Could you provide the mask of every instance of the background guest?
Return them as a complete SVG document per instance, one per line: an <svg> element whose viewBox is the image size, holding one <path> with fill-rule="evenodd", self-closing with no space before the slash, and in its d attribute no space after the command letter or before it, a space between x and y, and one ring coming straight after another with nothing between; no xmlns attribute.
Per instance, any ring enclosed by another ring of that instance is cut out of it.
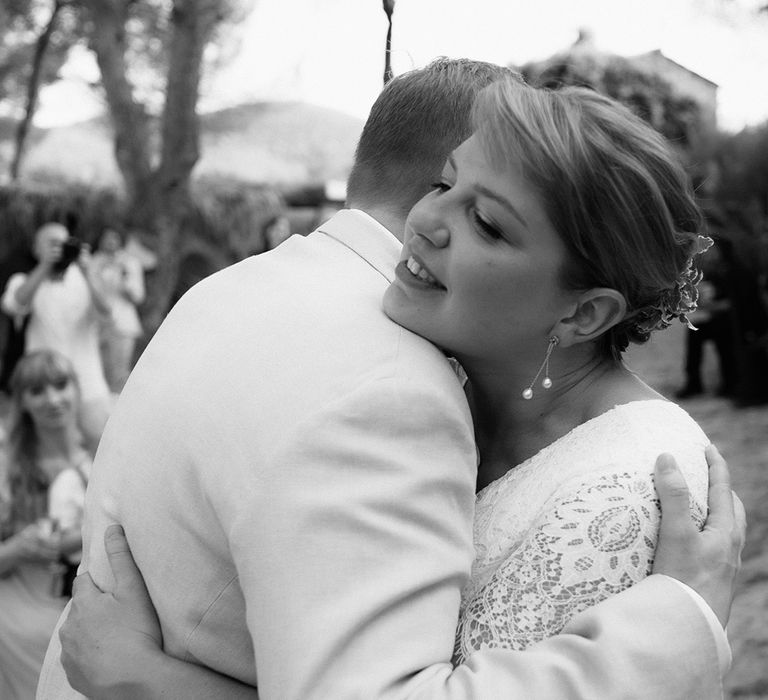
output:
<svg viewBox="0 0 768 700"><path fill-rule="evenodd" d="M50 636L69 593L81 545L80 531L86 479L91 463L91 456L84 447L78 424L79 390L72 364L57 352L42 350L25 355L18 363L11 379L11 401L6 448L0 482L0 672L0 696L5 700L31 700L34 696L38 676Z"/></svg>
<svg viewBox="0 0 768 700"><path fill-rule="evenodd" d="M734 396L738 382L738 370L734 346L736 341L734 314L730 286L732 276L728 266L720 252L721 243L717 243L704 257L702 264L703 279L699 285L699 305L696 311L688 317L697 330L687 329L685 370L686 382L683 388L676 394L677 398L687 398L703 393L704 389L702 381L702 363L704 346L709 340L713 343L719 360L720 382L717 393L722 396Z"/></svg>
<svg viewBox="0 0 768 700"><path fill-rule="evenodd" d="M14 317L0 311L0 391L10 393L9 383L10 377L17 362L24 352L24 339L26 327L26 319L19 325ZM0 289L4 289L9 279L13 274L31 271L37 263L28 245L15 247L0 265Z"/></svg>
<svg viewBox="0 0 768 700"><path fill-rule="evenodd" d="M100 331L100 344L106 379L112 392L117 393L121 391L130 372L137 340L143 334L137 307L145 298L144 276L140 262L126 251L124 234L113 228L106 228L99 238L92 262L94 278L111 309L111 316L104 318Z"/></svg>
<svg viewBox="0 0 768 700"><path fill-rule="evenodd" d="M95 449L109 413L111 399L103 368L99 347L99 319L110 315L110 306L93 281L90 254L85 247L76 248L68 243L68 230L59 223L46 223L36 233L32 249L38 264L28 273L13 274L7 284L0 303L6 313L15 317L19 325L28 317L25 339L26 353L41 349L55 349L71 361L78 377L81 391L81 424L90 448Z"/></svg>
<svg viewBox="0 0 768 700"><path fill-rule="evenodd" d="M737 406L748 406L768 403L768 310L762 297L758 275L744 261L732 241L723 238L718 243L728 276L728 282L734 310L735 360L739 369L739 376L734 398Z"/></svg>

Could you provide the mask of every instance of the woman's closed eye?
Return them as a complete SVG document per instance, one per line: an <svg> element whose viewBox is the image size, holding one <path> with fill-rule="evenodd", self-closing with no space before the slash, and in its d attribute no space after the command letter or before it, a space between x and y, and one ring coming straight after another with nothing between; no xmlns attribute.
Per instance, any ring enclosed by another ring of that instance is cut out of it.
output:
<svg viewBox="0 0 768 700"><path fill-rule="evenodd" d="M503 235L498 228L486 220L475 210L472 211L472 216L481 234L493 240L498 240L503 238Z"/></svg>

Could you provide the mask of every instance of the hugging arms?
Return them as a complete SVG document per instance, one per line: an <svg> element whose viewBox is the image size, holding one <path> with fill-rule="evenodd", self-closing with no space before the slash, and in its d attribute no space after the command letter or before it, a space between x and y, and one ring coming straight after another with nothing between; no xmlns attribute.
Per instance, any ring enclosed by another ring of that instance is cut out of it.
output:
<svg viewBox="0 0 768 700"><path fill-rule="evenodd" d="M105 531L104 542L115 582L113 591L100 591L86 571L76 579L71 613L60 631L62 642L62 660L72 686L94 700L150 700L154 698L195 700L211 697L258 698L257 689L208 669L173 658L163 652L161 628L140 572L136 566L122 528L114 524ZM710 466L709 513L706 525L700 533L689 516L689 493L682 475L669 455L660 456L655 469L655 480L662 507L662 523L652 572L672 577L696 590L717 615L717 623L724 627L727 622L744 535L744 513L740 501L732 495L727 467L715 448L709 447L707 457ZM562 634L592 641L597 648L612 641L612 634L605 635L588 628L592 620L575 617ZM515 681L512 672L504 689L512 697L544 697L554 689ZM585 674L591 666L596 674L605 660L599 653L584 651L580 659ZM455 685L452 691L449 683L443 691L431 689L425 697L464 697ZM573 697L589 697L595 689L586 682L572 689ZM651 697L647 688L637 687L627 697ZM618 626L632 623L620 614L608 623ZM669 687L663 697L677 697L675 689ZM521 665L525 666L527 654L516 652ZM482 665L473 672L482 676ZM622 661L620 654L611 661Z"/></svg>

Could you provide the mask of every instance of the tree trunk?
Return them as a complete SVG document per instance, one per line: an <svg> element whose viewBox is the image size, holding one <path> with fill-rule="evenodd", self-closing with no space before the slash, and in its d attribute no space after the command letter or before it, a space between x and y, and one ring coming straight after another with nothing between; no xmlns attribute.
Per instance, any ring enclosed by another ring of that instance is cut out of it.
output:
<svg viewBox="0 0 768 700"><path fill-rule="evenodd" d="M165 317L178 276L179 253L183 223L192 206L190 191L190 175L199 157L199 126L196 111L204 49L222 16L222 0L174 0L170 20L169 62L167 68L166 99L160 125L161 141L159 164L152 169L149 119L144 109L133 98L131 85L127 77L125 24L128 4L121 0L84 0L90 8L94 22L91 45L97 56L115 131L115 151L118 164L124 177L133 225L145 234L144 242L157 253L158 267L147 279L147 297L142 309L145 330L150 337Z"/></svg>
<svg viewBox="0 0 768 700"><path fill-rule="evenodd" d="M144 325L149 335L155 332L166 314L178 279L179 253L183 224L192 207L190 188L190 175L199 158L199 122L196 111L204 49L221 19L221 0L175 0L171 16L171 30L166 100L161 122L162 145L160 163L154 177L155 191L152 199L152 221L157 238L155 249L158 255L158 268L147 283L147 301L144 306Z"/></svg>
<svg viewBox="0 0 768 700"><path fill-rule="evenodd" d="M15 151L10 170L11 181L17 181L30 126L36 110L39 91L40 77L45 56L60 11L63 5L63 0L54 0L51 16L45 28L37 40L32 65L32 70L27 85L27 97L24 115L17 128L15 139Z"/></svg>
<svg viewBox="0 0 768 700"><path fill-rule="evenodd" d="M84 6L89 9L91 17L90 47L94 51L100 71L114 132L116 162L124 179L128 201L132 203L142 201L138 198L145 193L152 176L150 144L150 128L149 119L142 105L136 102L133 96L133 87L128 80L126 55L127 43L125 28L129 3L119 0L82 0Z"/></svg>

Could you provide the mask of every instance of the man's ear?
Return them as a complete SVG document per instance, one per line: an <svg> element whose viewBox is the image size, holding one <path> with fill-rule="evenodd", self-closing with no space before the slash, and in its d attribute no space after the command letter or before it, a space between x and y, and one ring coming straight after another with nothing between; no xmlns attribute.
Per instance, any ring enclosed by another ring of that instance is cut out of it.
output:
<svg viewBox="0 0 768 700"><path fill-rule="evenodd" d="M620 322L626 316L627 304L625 298L620 292L609 288L594 288L582 293L577 299L575 311L571 316L561 319L553 328L551 333L559 338L561 346L565 347L595 339Z"/></svg>

